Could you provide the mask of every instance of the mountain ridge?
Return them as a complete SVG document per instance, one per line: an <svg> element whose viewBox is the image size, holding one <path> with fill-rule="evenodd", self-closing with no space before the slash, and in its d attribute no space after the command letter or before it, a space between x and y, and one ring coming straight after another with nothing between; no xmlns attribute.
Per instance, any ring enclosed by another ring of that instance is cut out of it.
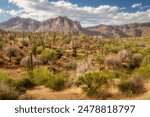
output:
<svg viewBox="0 0 150 117"><path fill-rule="evenodd" d="M107 25L101 24L96 26L86 27L82 27L80 23L81 22L71 20L65 16L60 16L58 17L46 20L42 22L34 20L30 18L22 18L18 17L12 18L4 22L0 23L0 29L8 31L17 31L36 32L49 32L47 31L56 32L62 32L67 34L70 33L74 34L81 33L79 34L83 33L89 35L97 36L105 38L114 38L133 37L137 37L146 36L150 36L150 22L142 23L133 23L121 25Z"/></svg>

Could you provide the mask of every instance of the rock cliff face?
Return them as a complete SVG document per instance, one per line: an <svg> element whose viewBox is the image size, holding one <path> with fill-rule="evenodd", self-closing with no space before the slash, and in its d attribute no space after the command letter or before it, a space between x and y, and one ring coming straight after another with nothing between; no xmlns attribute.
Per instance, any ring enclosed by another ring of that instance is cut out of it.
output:
<svg viewBox="0 0 150 117"><path fill-rule="evenodd" d="M37 28L37 32L41 31L42 32L48 31L57 32L72 33L76 33L80 31L81 30L81 26L79 22L75 21L73 21L69 19L66 17L60 17L59 15L59 17L52 19L47 20L43 22L42 23L40 27L39 28L38 30Z"/></svg>
<svg viewBox="0 0 150 117"><path fill-rule="evenodd" d="M150 23L134 23L122 25L103 25L103 24L96 26L84 28L85 27L81 27L80 23L76 21L74 21L64 16L64 17L59 16L59 17L51 19L41 22L31 19L28 18L28 19L17 17L10 19L7 21L0 23L0 29L10 31L17 31L36 32L49 32L47 31L56 32L62 32L67 34L70 33L75 34L80 33L84 33L88 35L92 35L101 37L106 38L114 38L133 37L137 37L146 36L150 36Z"/></svg>

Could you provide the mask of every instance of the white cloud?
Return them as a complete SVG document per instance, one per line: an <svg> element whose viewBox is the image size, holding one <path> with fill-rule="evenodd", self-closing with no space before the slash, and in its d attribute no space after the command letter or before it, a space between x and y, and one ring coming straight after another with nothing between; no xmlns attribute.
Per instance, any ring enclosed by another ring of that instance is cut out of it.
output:
<svg viewBox="0 0 150 117"><path fill-rule="evenodd" d="M132 5L132 8L137 8L142 6L142 3L136 3Z"/></svg>
<svg viewBox="0 0 150 117"><path fill-rule="evenodd" d="M120 8L116 6L104 5L100 5L99 7L95 7L87 6L81 7L76 4L72 4L71 2L64 1L62 0L54 2L48 2L48 0L8 0L9 3L14 4L22 11L21 13L16 11L11 11L10 14L13 15L18 15L25 18L31 18L42 21L47 19L52 18L59 16L66 16L74 20L76 20L80 21L83 26L96 25L101 23L106 24L122 24L134 22L145 22L149 21L150 17L150 10L148 10L144 12L137 12L133 13L123 12L124 8ZM132 5L134 8L142 6L142 5L143 4L140 3Z"/></svg>
<svg viewBox="0 0 150 117"><path fill-rule="evenodd" d="M17 16L21 14L22 12L23 14L23 10L15 10L13 9L9 11L5 11L6 13L11 15L12 16Z"/></svg>
<svg viewBox="0 0 150 117"><path fill-rule="evenodd" d="M0 15L3 11L4 10L0 8Z"/></svg>

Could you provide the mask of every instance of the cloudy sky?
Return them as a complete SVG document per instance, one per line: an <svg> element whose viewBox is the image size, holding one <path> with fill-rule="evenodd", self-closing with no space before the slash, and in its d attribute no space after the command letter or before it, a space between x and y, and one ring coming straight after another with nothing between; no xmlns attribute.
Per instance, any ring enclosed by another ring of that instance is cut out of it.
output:
<svg viewBox="0 0 150 117"><path fill-rule="evenodd" d="M80 21L81 25L84 26L91 26L101 24L123 24L135 22L150 22L150 0L0 0L0 22L7 20L10 18L18 16L25 18L32 18L41 21L51 18L54 18L58 16L66 16L74 20Z"/></svg>

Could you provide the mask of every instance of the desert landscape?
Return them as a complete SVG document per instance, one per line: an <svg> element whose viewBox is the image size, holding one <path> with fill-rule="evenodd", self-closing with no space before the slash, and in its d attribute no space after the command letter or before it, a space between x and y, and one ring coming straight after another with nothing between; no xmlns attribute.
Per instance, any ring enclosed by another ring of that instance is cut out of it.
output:
<svg viewBox="0 0 150 117"><path fill-rule="evenodd" d="M86 100L100 99L116 100L125 99L150 100L150 23L133 23L121 25L101 25L83 28L80 24L80 22L71 20L65 16L60 16L58 17L41 22L28 18L15 17L10 19L7 21L0 23L0 95L0 99L41 100Z"/></svg>
<svg viewBox="0 0 150 117"><path fill-rule="evenodd" d="M93 1L85 0L1 0L0 9L0 100L150 100L150 1L142 0L130 0L126 1L116 0L97 0Z"/></svg>

